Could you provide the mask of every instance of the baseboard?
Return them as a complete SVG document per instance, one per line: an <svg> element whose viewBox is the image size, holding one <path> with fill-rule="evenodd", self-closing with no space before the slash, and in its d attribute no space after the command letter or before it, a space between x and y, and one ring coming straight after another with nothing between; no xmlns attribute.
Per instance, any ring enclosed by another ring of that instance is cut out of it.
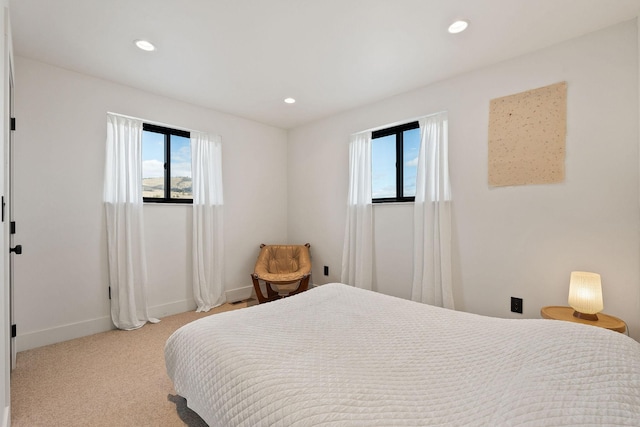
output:
<svg viewBox="0 0 640 427"><path fill-rule="evenodd" d="M69 324L63 325L44 330L21 334L16 337L16 348L18 352L95 334L115 329L110 316ZM191 300L184 300L157 306L150 307L148 311L150 317L160 318L192 310L195 310L195 303Z"/></svg>
<svg viewBox="0 0 640 427"><path fill-rule="evenodd" d="M16 349L18 352L86 336L115 329L109 316L56 327L44 330L20 334L16 338ZM192 300L182 300L149 308L149 316L157 318L161 318L189 311L195 310L197 304ZM244 300L250 298L254 287L249 286L226 291L227 302L235 302Z"/></svg>
<svg viewBox="0 0 640 427"><path fill-rule="evenodd" d="M16 349L18 352L69 340L110 330L114 328L110 316L60 326L44 330L21 334L16 337Z"/></svg>
<svg viewBox="0 0 640 427"><path fill-rule="evenodd" d="M248 287L239 288L231 290L226 291L226 296L227 302L231 303L245 300L251 297L253 292L253 286L246 286Z"/></svg>
<svg viewBox="0 0 640 427"><path fill-rule="evenodd" d="M183 300L148 308L150 309L148 311L150 317L161 318L189 311L194 311L196 308L196 303L192 300Z"/></svg>

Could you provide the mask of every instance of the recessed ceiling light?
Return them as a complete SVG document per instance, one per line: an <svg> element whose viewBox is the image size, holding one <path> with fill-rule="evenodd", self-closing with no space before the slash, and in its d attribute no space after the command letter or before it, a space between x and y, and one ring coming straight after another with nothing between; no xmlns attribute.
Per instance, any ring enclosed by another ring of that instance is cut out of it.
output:
<svg viewBox="0 0 640 427"><path fill-rule="evenodd" d="M467 20L457 20L450 25L448 29L449 33L454 34L455 34L459 33L463 31L468 27L469 23Z"/></svg>
<svg viewBox="0 0 640 427"><path fill-rule="evenodd" d="M135 45L142 50L147 51L154 51L156 48L152 43L146 40L135 40Z"/></svg>
<svg viewBox="0 0 640 427"><path fill-rule="evenodd" d="M297 101L293 98L288 98L284 99L284 102L288 104L292 104L296 102Z"/></svg>

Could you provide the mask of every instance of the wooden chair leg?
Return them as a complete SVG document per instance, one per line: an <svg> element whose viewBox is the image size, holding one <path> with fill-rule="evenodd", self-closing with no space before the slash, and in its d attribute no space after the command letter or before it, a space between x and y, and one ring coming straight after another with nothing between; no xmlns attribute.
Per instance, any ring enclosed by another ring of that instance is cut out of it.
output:
<svg viewBox="0 0 640 427"><path fill-rule="evenodd" d="M295 291L289 293L289 295L294 295L298 293L300 293L307 290L308 288L309 283L310 279L310 275L307 275L300 280L300 283L298 287Z"/></svg>
<svg viewBox="0 0 640 427"><path fill-rule="evenodd" d="M300 290L301 291L305 291L309 288L308 287L311 275L310 274L306 276L301 280L301 284L299 288Z"/></svg>
<svg viewBox="0 0 640 427"><path fill-rule="evenodd" d="M263 303L268 302L281 298L281 296L271 288L270 282L265 282L266 291L267 295L265 296L262 291L260 286L259 279L252 273L251 276L255 292L258 299L259 303Z"/></svg>
<svg viewBox="0 0 640 427"><path fill-rule="evenodd" d="M271 287L271 283L267 282L265 282L266 292L267 290L267 296L269 300L269 301L280 298L280 295Z"/></svg>
<svg viewBox="0 0 640 427"><path fill-rule="evenodd" d="M260 303L268 302L269 298L263 295L262 291L259 284L259 281L252 273L251 276L253 283L254 289L259 302ZM268 284L266 288L269 288Z"/></svg>

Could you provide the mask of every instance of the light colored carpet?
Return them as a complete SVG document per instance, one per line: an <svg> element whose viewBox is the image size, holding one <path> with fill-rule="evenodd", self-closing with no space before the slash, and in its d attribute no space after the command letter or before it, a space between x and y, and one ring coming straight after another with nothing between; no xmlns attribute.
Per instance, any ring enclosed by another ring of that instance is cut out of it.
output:
<svg viewBox="0 0 640 427"><path fill-rule="evenodd" d="M200 427L206 425L197 415L186 407L186 401L177 395L166 373L163 353L166 340L173 332L186 323L213 314L246 307L247 301L236 304L226 304L207 313L188 312L164 318L157 324L148 324L138 330L130 331L115 330L18 353L17 366L11 376L11 422L13 427L30 426L181 426Z"/></svg>

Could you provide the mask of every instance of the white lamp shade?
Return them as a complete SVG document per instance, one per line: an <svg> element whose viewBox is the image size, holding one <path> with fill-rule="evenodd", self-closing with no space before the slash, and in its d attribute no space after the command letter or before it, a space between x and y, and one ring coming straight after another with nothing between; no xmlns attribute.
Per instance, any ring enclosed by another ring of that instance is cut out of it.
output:
<svg viewBox="0 0 640 427"><path fill-rule="evenodd" d="M600 275L596 273L575 271L570 275L570 286L568 300L569 305L576 311L580 313L591 314L595 314L603 310L603 303L601 283L601 279Z"/></svg>

